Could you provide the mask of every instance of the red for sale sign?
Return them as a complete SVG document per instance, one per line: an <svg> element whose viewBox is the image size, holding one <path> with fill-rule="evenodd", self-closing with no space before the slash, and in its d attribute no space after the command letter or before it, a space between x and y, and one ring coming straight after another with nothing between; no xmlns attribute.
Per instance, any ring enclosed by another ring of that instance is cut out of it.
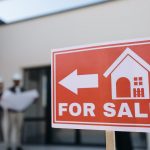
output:
<svg viewBox="0 0 150 150"><path fill-rule="evenodd" d="M85 129L104 130L150 132L150 39L144 39L140 40L121 41L99 44L53 50L52 53L52 127L59 128Z"/></svg>

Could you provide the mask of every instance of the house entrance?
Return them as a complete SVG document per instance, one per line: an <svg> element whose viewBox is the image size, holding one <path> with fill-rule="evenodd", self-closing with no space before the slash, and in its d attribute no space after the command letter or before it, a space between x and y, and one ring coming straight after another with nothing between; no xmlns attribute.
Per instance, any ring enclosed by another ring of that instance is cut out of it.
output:
<svg viewBox="0 0 150 150"><path fill-rule="evenodd" d="M116 84L117 97L131 97L131 89L130 82L128 78L123 77L119 79L118 80Z"/></svg>

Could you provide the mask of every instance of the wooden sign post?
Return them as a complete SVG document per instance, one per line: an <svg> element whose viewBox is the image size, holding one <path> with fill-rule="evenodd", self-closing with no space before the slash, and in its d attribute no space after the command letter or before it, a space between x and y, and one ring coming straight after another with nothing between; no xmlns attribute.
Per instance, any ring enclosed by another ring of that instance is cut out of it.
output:
<svg viewBox="0 0 150 150"><path fill-rule="evenodd" d="M106 131L106 150L116 150L115 137L115 132L113 131Z"/></svg>

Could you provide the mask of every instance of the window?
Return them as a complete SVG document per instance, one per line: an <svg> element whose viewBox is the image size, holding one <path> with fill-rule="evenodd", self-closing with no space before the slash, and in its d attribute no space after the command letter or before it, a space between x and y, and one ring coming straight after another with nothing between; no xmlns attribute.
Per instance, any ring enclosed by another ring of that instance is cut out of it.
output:
<svg viewBox="0 0 150 150"><path fill-rule="evenodd" d="M143 85L143 78L141 77L134 77L134 86L139 86Z"/></svg>
<svg viewBox="0 0 150 150"><path fill-rule="evenodd" d="M133 89L134 91L134 97L144 97L144 88L135 88Z"/></svg>

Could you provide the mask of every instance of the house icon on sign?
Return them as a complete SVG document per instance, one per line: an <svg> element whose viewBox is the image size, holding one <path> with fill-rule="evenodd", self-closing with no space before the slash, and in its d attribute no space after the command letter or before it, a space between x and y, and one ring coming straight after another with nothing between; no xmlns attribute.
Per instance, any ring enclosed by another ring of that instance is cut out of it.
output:
<svg viewBox="0 0 150 150"><path fill-rule="evenodd" d="M111 83L112 99L148 99L150 98L149 83L149 79L150 65L145 61L129 48L126 48L125 50L116 60L106 71L103 75L107 78L110 74L111 76Z"/></svg>

